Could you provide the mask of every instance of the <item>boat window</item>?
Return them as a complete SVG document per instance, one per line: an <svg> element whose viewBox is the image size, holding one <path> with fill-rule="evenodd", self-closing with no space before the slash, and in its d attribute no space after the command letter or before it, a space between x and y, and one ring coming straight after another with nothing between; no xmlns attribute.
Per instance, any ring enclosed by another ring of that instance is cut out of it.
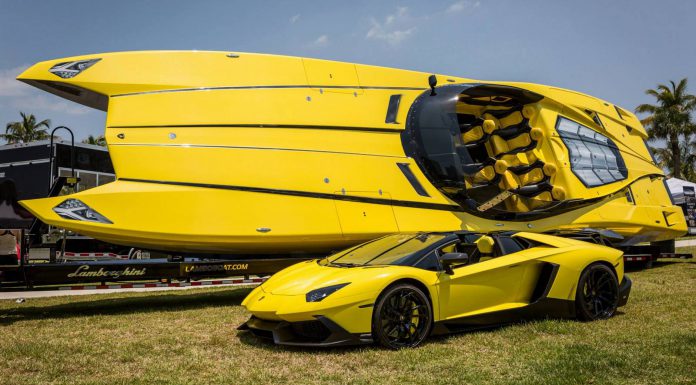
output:
<svg viewBox="0 0 696 385"><path fill-rule="evenodd" d="M585 126L564 117L559 117L556 124L556 129L569 151L571 170L586 186L591 187L599 186L625 179L628 174L624 161L615 143L607 137Z"/></svg>

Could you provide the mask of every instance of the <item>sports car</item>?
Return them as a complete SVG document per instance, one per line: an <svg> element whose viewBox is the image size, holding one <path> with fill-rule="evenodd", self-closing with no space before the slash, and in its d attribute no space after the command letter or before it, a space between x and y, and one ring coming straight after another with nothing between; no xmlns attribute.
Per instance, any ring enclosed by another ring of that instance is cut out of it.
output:
<svg viewBox="0 0 696 385"><path fill-rule="evenodd" d="M322 346L377 343L393 349L417 346L430 335L448 333L536 318L575 318L585 321L610 318L628 299L632 281L624 275L623 252L605 246L543 234L522 232L481 234L470 232L430 232L387 235L320 259L301 262L278 272L248 295L242 304L253 316L238 328L283 345Z"/></svg>

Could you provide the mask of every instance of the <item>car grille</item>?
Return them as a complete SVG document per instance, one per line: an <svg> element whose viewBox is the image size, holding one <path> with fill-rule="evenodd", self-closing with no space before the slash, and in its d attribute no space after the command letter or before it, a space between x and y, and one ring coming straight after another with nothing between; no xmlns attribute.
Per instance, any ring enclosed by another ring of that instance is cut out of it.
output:
<svg viewBox="0 0 696 385"><path fill-rule="evenodd" d="M249 330L257 337L265 339L273 340L273 332L268 330L264 330L251 328Z"/></svg>
<svg viewBox="0 0 696 385"><path fill-rule="evenodd" d="M331 332L326 326L319 321L307 321L301 322L291 323L291 327L294 335L299 339L319 342L325 340L330 336Z"/></svg>

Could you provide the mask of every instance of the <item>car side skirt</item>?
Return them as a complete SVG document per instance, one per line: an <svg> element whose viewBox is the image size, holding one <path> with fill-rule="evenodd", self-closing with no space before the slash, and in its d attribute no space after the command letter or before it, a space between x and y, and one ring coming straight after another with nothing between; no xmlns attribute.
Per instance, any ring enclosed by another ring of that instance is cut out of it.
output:
<svg viewBox="0 0 696 385"><path fill-rule="evenodd" d="M444 320L436 322L432 334L435 335L463 331L494 327L526 320L545 319L570 319L575 318L576 314L575 309L575 302L571 300L567 300L551 298L543 298L529 305L518 308L471 316Z"/></svg>

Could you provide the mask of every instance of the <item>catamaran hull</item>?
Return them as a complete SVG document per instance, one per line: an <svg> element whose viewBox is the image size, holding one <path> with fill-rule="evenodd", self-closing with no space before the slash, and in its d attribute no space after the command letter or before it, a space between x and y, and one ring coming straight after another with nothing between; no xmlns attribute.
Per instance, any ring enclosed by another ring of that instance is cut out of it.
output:
<svg viewBox="0 0 696 385"><path fill-rule="evenodd" d="M387 233L427 228L433 231L445 231L452 228L462 228L478 231L484 229L515 230L525 229L543 232L590 228L609 227L633 239L653 239L664 236L664 228L657 225L650 217L633 213L619 198L600 203L550 219L526 223L496 222L482 219L472 220L470 214L439 208L422 208L374 197L360 198L330 194L305 194L287 191L260 191L239 186L195 186L156 182L119 181L72 195L114 223L104 224L65 219L50 210L67 199L63 197L35 200L25 205L36 215L44 214L42 220L51 225L68 228L82 234L113 243L152 249L185 252L218 252L244 254L321 254Z"/></svg>
<svg viewBox="0 0 696 385"><path fill-rule="evenodd" d="M290 57L212 52L146 52L94 55L38 63L18 79L77 102L108 111L105 134L118 181L69 196L23 201L23 205L44 222L114 243L161 250L232 253L324 253L385 234L402 231L441 231L463 229L477 231L518 230L546 232L559 230L610 229L624 238L616 244L671 239L685 232L686 225L680 208L673 205L663 183L664 174L653 162L645 145L646 133L633 114L595 98L565 90L533 84L492 83L439 75L434 95L428 88L428 74L392 69ZM78 72L64 79L66 68ZM587 149L603 154L599 161Z"/></svg>

